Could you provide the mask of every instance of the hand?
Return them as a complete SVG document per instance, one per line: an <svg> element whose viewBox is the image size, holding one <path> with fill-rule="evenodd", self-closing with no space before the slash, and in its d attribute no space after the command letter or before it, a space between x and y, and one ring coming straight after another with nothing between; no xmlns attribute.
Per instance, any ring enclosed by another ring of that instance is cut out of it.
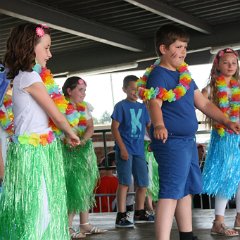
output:
<svg viewBox="0 0 240 240"><path fill-rule="evenodd" d="M128 151L125 149L124 149L120 151L120 155L123 160L128 160Z"/></svg>
<svg viewBox="0 0 240 240"><path fill-rule="evenodd" d="M234 133L239 134L240 134L240 124L235 122L229 121L226 125L226 127L234 132Z"/></svg>
<svg viewBox="0 0 240 240"><path fill-rule="evenodd" d="M158 126L154 127L154 131L153 135L154 133L154 138L159 139L163 141L163 143L165 143L168 137L168 132L164 125L156 125Z"/></svg>
<svg viewBox="0 0 240 240"><path fill-rule="evenodd" d="M80 140L78 136L73 132L71 135L67 135L66 138L67 143L72 147L76 147L76 146L80 145Z"/></svg>

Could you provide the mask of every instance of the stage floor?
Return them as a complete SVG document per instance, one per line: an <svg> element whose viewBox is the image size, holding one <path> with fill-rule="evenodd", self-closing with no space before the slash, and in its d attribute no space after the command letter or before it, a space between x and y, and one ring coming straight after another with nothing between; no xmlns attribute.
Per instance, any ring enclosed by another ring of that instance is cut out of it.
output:
<svg viewBox="0 0 240 240"><path fill-rule="evenodd" d="M101 234L88 235L86 240L144 240L155 240L154 229L154 223L143 224L139 224L135 225L135 228L123 229L115 229L115 217L116 213L95 213L90 215L90 222L95 225L103 228L108 230L108 232ZM193 209L193 225L194 233L198 236L199 240L221 240L227 238L221 236L211 236L210 231L214 217L214 210L202 209ZM232 227L234 223L235 217L235 209L227 209L226 212L225 222L227 226ZM179 240L177 228L175 221L174 221L172 230L171 235L171 240ZM78 216L74 220L74 226L77 226L78 220ZM240 236L228 238L233 240L240 239Z"/></svg>

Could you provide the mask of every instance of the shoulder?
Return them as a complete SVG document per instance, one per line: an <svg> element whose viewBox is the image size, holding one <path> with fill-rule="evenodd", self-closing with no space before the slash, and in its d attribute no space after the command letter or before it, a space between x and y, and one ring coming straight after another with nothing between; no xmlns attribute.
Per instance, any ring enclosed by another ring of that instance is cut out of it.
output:
<svg viewBox="0 0 240 240"><path fill-rule="evenodd" d="M91 112L95 109L94 108L89 102L85 102L87 110L90 112Z"/></svg>

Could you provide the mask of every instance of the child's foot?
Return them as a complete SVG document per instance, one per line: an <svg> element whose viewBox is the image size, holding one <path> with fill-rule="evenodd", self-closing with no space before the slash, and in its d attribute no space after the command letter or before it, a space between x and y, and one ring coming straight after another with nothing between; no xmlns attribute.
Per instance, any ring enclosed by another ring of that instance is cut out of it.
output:
<svg viewBox="0 0 240 240"><path fill-rule="evenodd" d="M85 224L80 224L80 229L81 233L86 234L98 234L107 232L107 230L99 228L90 224L91 223L83 223Z"/></svg>
<svg viewBox="0 0 240 240"><path fill-rule="evenodd" d="M134 227L134 224L128 220L129 216L127 212L122 212L124 213L118 212L117 215L115 225L116 228L129 228Z"/></svg>
<svg viewBox="0 0 240 240"><path fill-rule="evenodd" d="M211 234L214 235L226 236L229 237L238 236L239 234L236 230L228 228L223 222L217 221L215 220L213 223L213 225L211 230Z"/></svg>
<svg viewBox="0 0 240 240"><path fill-rule="evenodd" d="M143 210L135 210L134 217L134 222L137 223L153 223L155 218L154 215L148 213L146 210L142 209Z"/></svg>
<svg viewBox="0 0 240 240"><path fill-rule="evenodd" d="M87 236L85 234L78 231L76 231L71 227L69 227L69 232L72 240L75 240L84 238Z"/></svg>

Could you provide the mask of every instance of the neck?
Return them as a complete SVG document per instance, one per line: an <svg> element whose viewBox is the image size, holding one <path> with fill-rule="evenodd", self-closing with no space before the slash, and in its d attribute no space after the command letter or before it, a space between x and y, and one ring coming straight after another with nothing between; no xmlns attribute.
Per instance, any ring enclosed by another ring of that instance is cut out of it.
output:
<svg viewBox="0 0 240 240"><path fill-rule="evenodd" d="M176 71L176 68L170 64L164 61L161 61L160 64L160 66L165 68L169 70Z"/></svg>

